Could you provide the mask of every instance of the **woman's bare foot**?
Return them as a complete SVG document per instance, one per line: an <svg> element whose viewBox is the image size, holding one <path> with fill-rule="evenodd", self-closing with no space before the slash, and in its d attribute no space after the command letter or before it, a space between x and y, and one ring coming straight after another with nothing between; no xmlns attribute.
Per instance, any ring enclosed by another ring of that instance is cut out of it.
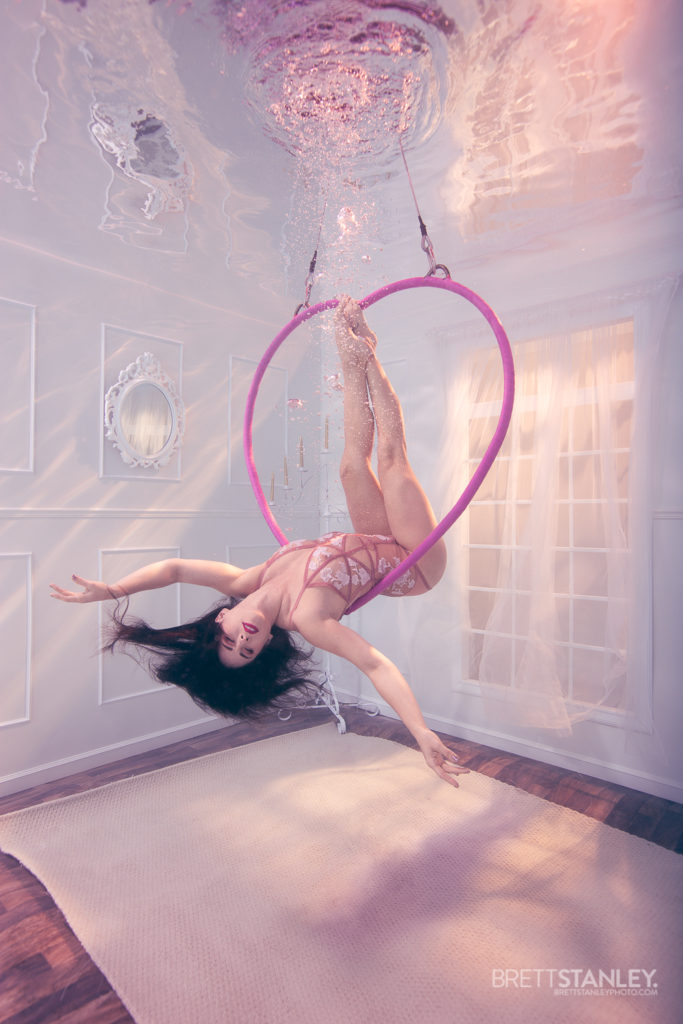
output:
<svg viewBox="0 0 683 1024"><path fill-rule="evenodd" d="M374 355L377 342L376 336L369 328L359 304L348 296L341 295L335 313L335 336L338 350L343 362L350 362L365 368L368 362Z"/></svg>
<svg viewBox="0 0 683 1024"><path fill-rule="evenodd" d="M360 337L366 339L373 349L376 347L377 341L376 335L372 331L367 323L362 309L359 303L355 300L347 296L343 296L345 316L354 332Z"/></svg>

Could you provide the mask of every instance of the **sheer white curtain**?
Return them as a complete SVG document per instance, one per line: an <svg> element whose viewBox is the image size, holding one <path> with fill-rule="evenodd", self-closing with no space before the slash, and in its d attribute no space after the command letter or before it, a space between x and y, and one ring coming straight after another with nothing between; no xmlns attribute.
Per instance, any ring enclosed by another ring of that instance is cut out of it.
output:
<svg viewBox="0 0 683 1024"><path fill-rule="evenodd" d="M652 455L651 401L659 335L674 287L667 281L618 296L602 296L559 307L530 311L505 323L513 345L517 384L516 402L508 436L494 467L467 512L451 533L450 583L457 598L464 662L454 687L481 693L498 715L517 724L568 732L573 722L588 716L606 718L617 724L645 724L648 716L649 472ZM452 504L487 446L500 410L502 379L498 350L490 336L477 325L439 346L448 394L442 501Z"/></svg>

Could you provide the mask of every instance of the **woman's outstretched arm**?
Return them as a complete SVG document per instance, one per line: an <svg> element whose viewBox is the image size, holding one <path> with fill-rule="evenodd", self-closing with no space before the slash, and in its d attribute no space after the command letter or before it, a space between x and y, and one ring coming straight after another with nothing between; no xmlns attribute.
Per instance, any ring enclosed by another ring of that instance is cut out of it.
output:
<svg viewBox="0 0 683 1024"><path fill-rule="evenodd" d="M385 656L354 631L333 619L326 619L297 624L297 628L306 640L322 650L344 657L367 675L382 698L393 708L417 742L429 767L443 780L458 787L456 776L470 771L457 765L457 756L445 746L439 738L426 724L412 690L396 666Z"/></svg>
<svg viewBox="0 0 683 1024"><path fill-rule="evenodd" d="M72 591L50 583L53 598L70 603L87 603L119 599L138 592L162 588L178 582L195 584L212 588L230 596L244 596L246 592L238 583L244 572L241 568L225 563L202 560L171 558L144 566L113 583L85 579L75 573L72 577L74 583L83 589L79 591Z"/></svg>

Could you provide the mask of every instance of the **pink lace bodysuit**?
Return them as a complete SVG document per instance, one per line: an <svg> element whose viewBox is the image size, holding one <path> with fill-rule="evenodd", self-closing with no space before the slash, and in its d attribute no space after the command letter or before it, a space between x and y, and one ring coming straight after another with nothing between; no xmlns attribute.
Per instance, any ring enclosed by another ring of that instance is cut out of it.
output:
<svg viewBox="0 0 683 1024"><path fill-rule="evenodd" d="M295 541L278 550L265 564L259 580L259 586L264 579L269 567L292 552L309 549L310 553L305 564L303 585L293 605L291 615L295 612L304 594L309 588L324 587L333 589L343 597L346 609L406 558L410 552L388 536L341 533L329 533L316 540L303 540ZM403 596L409 594L420 579L427 590L431 588L417 565L411 567L391 584L385 592L386 596Z"/></svg>

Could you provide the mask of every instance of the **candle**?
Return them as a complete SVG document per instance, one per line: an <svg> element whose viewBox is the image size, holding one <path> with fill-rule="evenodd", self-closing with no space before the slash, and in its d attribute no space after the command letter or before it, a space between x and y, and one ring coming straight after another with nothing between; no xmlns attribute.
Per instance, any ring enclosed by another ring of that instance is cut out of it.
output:
<svg viewBox="0 0 683 1024"><path fill-rule="evenodd" d="M324 433L324 449L327 450L329 449L329 416L326 416L325 420Z"/></svg>
<svg viewBox="0 0 683 1024"><path fill-rule="evenodd" d="M304 446L303 439L300 435L298 442L298 469L304 469Z"/></svg>
<svg viewBox="0 0 683 1024"><path fill-rule="evenodd" d="M283 476L284 484L285 488L289 487L288 466L287 458L285 455L284 459L283 472Z"/></svg>
<svg viewBox="0 0 683 1024"><path fill-rule="evenodd" d="M270 504L274 504L275 498L275 473L271 473L270 494Z"/></svg>

